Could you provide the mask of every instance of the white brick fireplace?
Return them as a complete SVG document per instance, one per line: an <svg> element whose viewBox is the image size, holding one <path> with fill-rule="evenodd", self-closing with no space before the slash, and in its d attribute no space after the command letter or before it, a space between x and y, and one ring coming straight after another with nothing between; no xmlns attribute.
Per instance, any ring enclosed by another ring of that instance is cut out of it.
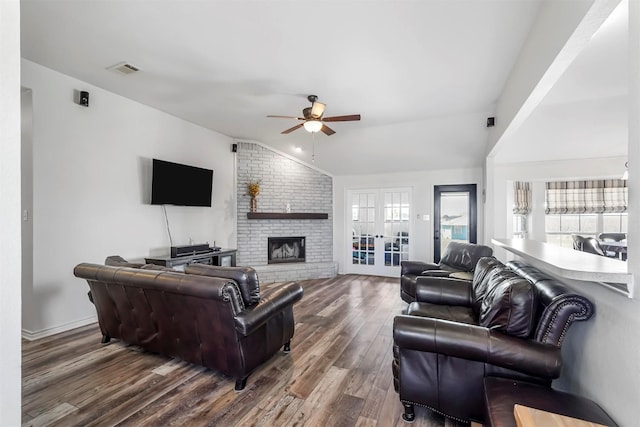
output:
<svg viewBox="0 0 640 427"><path fill-rule="evenodd" d="M327 175L279 154L259 144L246 142L238 142L237 159L237 177L238 205L237 209L238 239L237 265L251 266L257 270L261 282L287 281L334 277L337 273L337 265L333 260L333 231L332 178ZM269 263L268 257L269 251L268 240L275 237L304 237L305 261ZM291 215L281 215L275 219L248 219L247 214L250 209L250 198L246 193L246 183L250 181L260 181L260 193L257 198L257 213L285 214L288 204ZM300 213L328 214L327 219L300 219L294 217Z"/></svg>

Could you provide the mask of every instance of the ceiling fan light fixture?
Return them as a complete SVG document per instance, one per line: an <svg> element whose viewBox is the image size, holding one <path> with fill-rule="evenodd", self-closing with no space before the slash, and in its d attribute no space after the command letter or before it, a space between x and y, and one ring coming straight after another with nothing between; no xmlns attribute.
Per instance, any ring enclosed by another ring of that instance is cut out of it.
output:
<svg viewBox="0 0 640 427"><path fill-rule="evenodd" d="M317 101L317 96L309 94L308 99L313 105L302 110L302 116L267 115L267 117L291 119L298 121L298 124L281 132L281 134L288 134L303 127L308 132L312 134L322 132L328 136L335 134L335 131L323 123L332 122L338 122L359 121L361 118L360 114L356 114L325 117L324 114L326 105Z"/></svg>
<svg viewBox="0 0 640 427"><path fill-rule="evenodd" d="M321 121L317 120L307 120L309 121L305 121L304 125L303 125L305 129L306 130L311 133L315 133L319 132L322 128L323 124Z"/></svg>

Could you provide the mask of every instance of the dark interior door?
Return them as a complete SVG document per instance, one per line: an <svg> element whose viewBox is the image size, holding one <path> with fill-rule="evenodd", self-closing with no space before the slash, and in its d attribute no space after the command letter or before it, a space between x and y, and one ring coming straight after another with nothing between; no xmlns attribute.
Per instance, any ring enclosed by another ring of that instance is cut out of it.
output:
<svg viewBox="0 0 640 427"><path fill-rule="evenodd" d="M442 254L449 242L454 240L472 243L477 243L477 203L476 184L464 184L460 185L444 185L434 186L434 262L439 262Z"/></svg>

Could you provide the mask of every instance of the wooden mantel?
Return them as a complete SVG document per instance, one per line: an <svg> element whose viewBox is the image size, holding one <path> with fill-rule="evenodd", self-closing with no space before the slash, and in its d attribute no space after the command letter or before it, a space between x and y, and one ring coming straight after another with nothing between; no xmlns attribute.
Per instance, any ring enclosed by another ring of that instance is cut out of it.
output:
<svg viewBox="0 0 640 427"><path fill-rule="evenodd" d="M296 212L292 213L270 212L248 212L246 217L250 220L254 219L255 220L276 219L281 220L310 219L328 219L328 213L312 213Z"/></svg>

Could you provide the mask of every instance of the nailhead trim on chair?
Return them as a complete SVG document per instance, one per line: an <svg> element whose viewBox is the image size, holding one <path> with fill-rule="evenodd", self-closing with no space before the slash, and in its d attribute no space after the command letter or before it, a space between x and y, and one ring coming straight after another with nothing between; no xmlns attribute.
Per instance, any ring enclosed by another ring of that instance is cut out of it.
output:
<svg viewBox="0 0 640 427"><path fill-rule="evenodd" d="M234 316L241 312L245 309L244 303L241 297L239 289L235 282L227 282L222 288L222 294L224 301L231 301L231 305ZM235 297L231 297L232 293Z"/></svg>
<svg viewBox="0 0 640 427"><path fill-rule="evenodd" d="M465 423L469 423L470 420L467 420L452 416L444 413L438 410L427 405L421 404L406 400L402 399L399 400L403 403L410 404L415 406L419 406L430 410L438 414L450 419L460 422Z"/></svg>
<svg viewBox="0 0 640 427"><path fill-rule="evenodd" d="M563 329L558 339L557 347L561 345L569 328L576 319L581 320L590 316L589 310L583 305L581 311L578 313L574 313L570 314L564 324ZM569 305L575 305L575 300L571 299L563 303L555 309L552 317L552 321L549 324L543 336L542 342L546 342L551 332L552 326L555 322L558 315L562 308Z"/></svg>

